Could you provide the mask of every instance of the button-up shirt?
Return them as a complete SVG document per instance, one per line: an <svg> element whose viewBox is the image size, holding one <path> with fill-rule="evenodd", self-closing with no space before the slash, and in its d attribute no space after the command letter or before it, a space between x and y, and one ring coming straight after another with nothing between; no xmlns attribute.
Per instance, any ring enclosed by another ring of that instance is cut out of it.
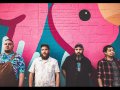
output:
<svg viewBox="0 0 120 90"><path fill-rule="evenodd" d="M19 74L22 73L26 72L25 71L25 65L24 60L22 56L18 54L16 54L14 59L12 61L11 58L14 54L14 52L12 52L12 53L8 55L4 53L0 55L0 63L2 63L11 62L13 67L14 73L15 71L16 79L20 78L19 77Z"/></svg>
<svg viewBox="0 0 120 90"><path fill-rule="evenodd" d="M35 59L34 59L29 70L29 72L35 73L35 86L40 87L40 86L43 87L47 87L45 86L50 87L48 86L52 87L55 87L55 74L56 72L60 72L57 60L51 57L50 56L47 60L43 60L41 59L43 58L39 57Z"/></svg>
<svg viewBox="0 0 120 90"><path fill-rule="evenodd" d="M113 86L113 79L114 81L113 73L114 75L112 64L110 62L109 60L108 62L105 58L101 60L98 62L97 68L98 74L98 78L101 79L104 87L109 87ZM118 69L120 73L120 60L118 60L115 58L113 59L116 64L116 65L118 68ZM120 76L119 75L119 77L120 77Z"/></svg>

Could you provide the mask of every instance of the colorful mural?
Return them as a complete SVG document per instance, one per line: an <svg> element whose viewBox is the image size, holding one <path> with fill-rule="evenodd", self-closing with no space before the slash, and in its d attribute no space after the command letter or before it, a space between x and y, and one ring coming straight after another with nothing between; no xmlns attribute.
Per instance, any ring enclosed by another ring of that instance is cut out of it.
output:
<svg viewBox="0 0 120 90"><path fill-rule="evenodd" d="M116 39L118 35L119 31L118 26L115 25L111 23L104 19L100 12L99 7L98 9L98 4L54 4L52 8L51 6L51 12L50 10L51 15L49 16L50 20L48 21L52 22L53 20L53 24L50 24L51 30L52 33L58 43L69 53L73 53L73 49L76 43L81 43L84 45L85 51L84 55L88 56L92 63L95 68L96 68L97 63L103 56L102 49L105 45L110 44L112 44ZM91 15L91 17L88 21L84 21L79 18L79 12L84 9L85 9L89 11ZM65 12L63 13L62 9L65 9ZM56 28L51 28L54 27ZM63 17L65 18L62 18ZM59 35L56 35L57 34Z"/></svg>
<svg viewBox="0 0 120 90"><path fill-rule="evenodd" d="M64 4L58 3L29 3L27 4L23 3L17 4L19 3L1 3L0 6L0 47L1 53L3 52L2 45L2 44L6 38L10 38L14 41L15 45L14 51L15 51L23 56L25 61L26 67L26 73L34 58L39 56L40 46L43 43L49 44L50 48L50 55L58 60L60 68L61 70L61 67L66 57L74 52L74 45L77 43L82 43L84 46L85 50L84 54L90 59L94 68L96 69L97 64L98 60L99 60L104 57L103 52L102 54L102 49L105 45L110 44L114 46L116 51L116 57L120 58L120 36L119 32L120 28L119 29L120 21L120 4L113 3L109 4L95 3L62 3ZM61 76L61 86L65 86L65 81L61 73L60 72ZM27 75L26 74L26 79L28 79Z"/></svg>

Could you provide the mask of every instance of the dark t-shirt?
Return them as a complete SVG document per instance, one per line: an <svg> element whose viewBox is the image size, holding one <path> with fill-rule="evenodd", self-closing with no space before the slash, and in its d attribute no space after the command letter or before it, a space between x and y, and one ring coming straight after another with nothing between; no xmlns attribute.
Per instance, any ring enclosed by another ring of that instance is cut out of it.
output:
<svg viewBox="0 0 120 90"><path fill-rule="evenodd" d="M66 72L66 86L71 86L69 87L73 86L71 87L77 86L81 86L79 87L85 86L89 86L89 73L92 73L92 67L91 63L88 58L87 59L84 55L80 61L76 60L76 55L74 54L72 55L67 57L62 66L62 70L63 68Z"/></svg>

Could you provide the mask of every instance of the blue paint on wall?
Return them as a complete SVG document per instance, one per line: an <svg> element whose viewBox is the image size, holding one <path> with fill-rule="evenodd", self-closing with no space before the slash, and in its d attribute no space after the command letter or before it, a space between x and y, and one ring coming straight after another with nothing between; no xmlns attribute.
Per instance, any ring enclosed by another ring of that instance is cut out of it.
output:
<svg viewBox="0 0 120 90"><path fill-rule="evenodd" d="M48 3L48 11L52 5L52 3Z"/></svg>
<svg viewBox="0 0 120 90"><path fill-rule="evenodd" d="M2 44L2 40L4 36L6 36L9 28L6 26L0 25L0 50L1 52Z"/></svg>
<svg viewBox="0 0 120 90"><path fill-rule="evenodd" d="M39 52L40 52L40 48L41 44L43 44L44 43L49 45L50 47L50 56L58 60L59 65L59 67L64 53L66 51L62 49L64 48L60 48L62 47L56 42L51 33L50 30L48 23L48 19L47 17L46 21L43 32L41 38L40 42L39 43L36 51Z"/></svg>
<svg viewBox="0 0 120 90"><path fill-rule="evenodd" d="M115 49L115 57L120 59L120 25L119 27L119 33L117 38L112 45Z"/></svg>

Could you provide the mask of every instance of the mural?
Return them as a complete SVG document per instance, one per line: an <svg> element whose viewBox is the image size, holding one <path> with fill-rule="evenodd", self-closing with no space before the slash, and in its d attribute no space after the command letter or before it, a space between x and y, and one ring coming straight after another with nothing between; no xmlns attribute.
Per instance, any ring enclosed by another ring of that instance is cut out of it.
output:
<svg viewBox="0 0 120 90"><path fill-rule="evenodd" d="M7 33L6 34L9 38L13 39L14 43L15 41L15 46L14 50L16 51L19 41L22 40L25 42L24 50L22 54L25 60L26 66L28 66L29 62L31 59L33 54L36 50L36 46L37 47L43 31L44 26L47 16L48 8L48 4L24 4L20 3L22 4L0 4L0 13L1 11L0 18L0 25L3 25L9 28ZM1 33L0 33L1 36L3 34ZM34 35L31 34L35 33L34 34Z"/></svg>
<svg viewBox="0 0 120 90"><path fill-rule="evenodd" d="M26 82L28 78L28 73L27 71L29 68L34 58L39 56L40 49L40 45L43 43L49 44L50 48L50 55L58 60L60 68L61 70L61 67L66 57L74 52L74 45L77 43L82 43L84 46L85 50L84 54L90 59L93 66L96 69L97 64L98 60L99 60L104 57L103 52L102 54L102 49L105 45L110 44L114 46L116 51L116 57L120 58L120 54L119 56L120 50L120 36L119 32L120 28L119 29L120 21L120 9L119 4L115 4L109 3L111 4L93 3L66 3L62 4L58 3L44 3L38 4L40 3L31 4L33 3L28 4L22 3L19 4L15 3L3 3L5 4L0 4L0 45L1 54L3 51L2 44L6 38L10 38L14 41L15 45L14 51L22 55L24 58L26 66ZM61 77L61 86L65 86L65 81L62 75L62 73L60 73ZM27 87L27 82L25 84Z"/></svg>
<svg viewBox="0 0 120 90"><path fill-rule="evenodd" d="M92 63L95 68L96 68L97 62L103 57L102 50L103 47L108 44L112 44L116 39L118 35L119 30L118 27L104 19L99 10L98 5L98 4L61 4L54 4L52 8L51 6L51 12L50 10L51 15L49 15L50 20L49 21L54 23L52 24L50 24L51 30L52 33L58 43L69 53L73 53L73 49L76 43L81 43L84 45L85 51L85 55L88 56ZM88 21L84 21L79 18L79 12L84 9L87 10L90 12L91 17ZM63 7L66 11L63 14ZM65 16L64 17L64 18L61 17ZM54 27L56 28L53 28ZM57 34L59 35L56 35Z"/></svg>

